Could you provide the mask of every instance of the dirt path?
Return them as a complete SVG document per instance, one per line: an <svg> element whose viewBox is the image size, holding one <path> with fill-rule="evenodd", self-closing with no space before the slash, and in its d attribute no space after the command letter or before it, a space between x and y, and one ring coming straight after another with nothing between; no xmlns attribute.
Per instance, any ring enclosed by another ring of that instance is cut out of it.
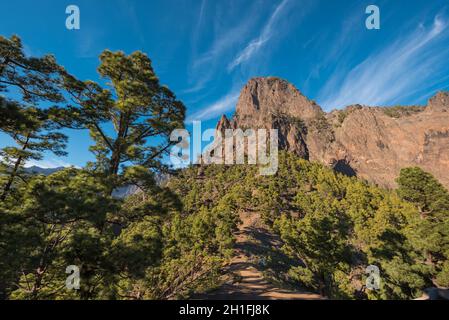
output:
<svg viewBox="0 0 449 320"><path fill-rule="evenodd" d="M304 299L308 300L313 299L322 299L321 296L303 291L292 291L279 288L269 282L264 276L261 270L263 267L263 260L257 259L265 254L268 249L279 246L278 240L265 228L261 222L260 215L256 213L245 213L240 216L242 223L236 236L236 255L228 266L226 272L229 278L220 288L199 298L202 299L216 299L235 300L252 299L256 300L261 299Z"/></svg>

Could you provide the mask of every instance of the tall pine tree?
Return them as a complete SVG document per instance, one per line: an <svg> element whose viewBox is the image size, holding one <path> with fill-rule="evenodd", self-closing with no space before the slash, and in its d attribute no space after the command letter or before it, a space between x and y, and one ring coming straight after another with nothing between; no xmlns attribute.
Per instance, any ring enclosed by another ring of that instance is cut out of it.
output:
<svg viewBox="0 0 449 320"><path fill-rule="evenodd" d="M107 82L107 88L103 88L99 85L90 81L82 82L69 75L66 76L66 88L74 104L68 111L71 128L88 129L95 143L91 148L97 159L94 169L102 173L108 182L111 191L120 184L121 170L130 165L140 165L152 169L162 169L162 157L171 145L169 138L171 131L177 128L182 128L185 115L185 107L168 88L161 85L151 65L151 61L146 55L138 51L126 56L123 52L113 52L106 50L101 54L98 72Z"/></svg>

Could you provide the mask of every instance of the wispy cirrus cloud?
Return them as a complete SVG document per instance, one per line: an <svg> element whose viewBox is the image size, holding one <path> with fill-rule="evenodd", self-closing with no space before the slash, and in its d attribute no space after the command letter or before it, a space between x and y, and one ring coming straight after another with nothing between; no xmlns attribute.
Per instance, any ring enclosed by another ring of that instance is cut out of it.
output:
<svg viewBox="0 0 449 320"><path fill-rule="evenodd" d="M276 24L282 15L285 10L286 6L290 0L282 0L272 13L266 24L263 28L260 34L255 38L250 41L243 50L239 52L235 58L229 63L228 67L228 71L232 71L236 67L246 61L250 60L254 54L258 52L274 35L274 28Z"/></svg>
<svg viewBox="0 0 449 320"><path fill-rule="evenodd" d="M260 31L258 36L247 43L248 34L254 26L258 18L257 16L250 17L240 24L233 28L228 29L226 33L219 35L209 51L200 56L193 65L198 71L199 67L205 66L209 70L207 74L211 77L215 75L213 66L216 63L222 67L223 58L229 56L229 51L235 48L236 45L240 45L241 51L233 52L229 63L225 67L229 73L239 65L245 63L249 66L256 66L260 72L260 66L255 56L258 51L267 43L275 38L275 34L280 32L279 22L286 12L286 8L291 0L282 0L274 9ZM239 96L239 90L248 77L253 76L256 71L253 69L251 75L247 72L234 77L233 85L229 92L213 103L201 109L188 118L187 122L194 120L205 120L214 118L233 109L235 106ZM206 77L198 82L189 92L193 92L204 87L204 86L210 79Z"/></svg>
<svg viewBox="0 0 449 320"><path fill-rule="evenodd" d="M191 69L190 73L194 84L189 88L184 90L183 93L194 93L204 88L213 78L218 73L217 71L223 58L232 47L234 45L242 40L242 34L245 34L250 28L251 21L247 20L245 22L232 28L217 36L209 50L201 54L192 61Z"/></svg>
<svg viewBox="0 0 449 320"><path fill-rule="evenodd" d="M354 32L360 24L360 18L359 11L352 9L351 14L345 19L341 23L338 29L330 28L324 32L312 34L310 39L303 44L303 48L313 53L313 64L309 70L309 74L302 85L303 91L309 88L311 82L319 80L321 75L327 68L331 68L335 63L342 64L348 59L347 53L351 51L351 47L357 44L362 34L359 32Z"/></svg>
<svg viewBox="0 0 449 320"><path fill-rule="evenodd" d="M205 88L212 79L218 74L222 72L222 63L232 54L233 48L243 42L254 25L256 18L253 16L244 16L235 24L231 24L229 17L223 15L223 11L220 3L216 3L215 13L210 15L211 8L208 9L209 15L206 14L207 1L203 0L199 8L198 17L198 21L195 26L192 38L192 44L193 50L191 62L189 69L189 77L190 87L182 91L184 93L195 93ZM212 28L213 36L210 44L205 51L198 51L198 42L201 42L203 35ZM232 18L236 18L232 14L228 14Z"/></svg>
<svg viewBox="0 0 449 320"><path fill-rule="evenodd" d="M369 105L385 105L397 103L404 98L420 91L424 92L444 78L448 69L449 51L445 46L438 46L439 42L449 35L444 31L449 25L447 17L437 15L429 26L419 23L415 30L404 37L398 38L383 49L368 57L359 64L349 70L344 68L337 69L327 82L318 95L318 102L327 110L358 103Z"/></svg>
<svg viewBox="0 0 449 320"><path fill-rule="evenodd" d="M226 112L233 108L236 104L239 96L239 90L234 89L229 93L222 97L210 105L209 105L197 112L187 118L185 122L190 123L196 120L206 120L214 118L221 115Z"/></svg>

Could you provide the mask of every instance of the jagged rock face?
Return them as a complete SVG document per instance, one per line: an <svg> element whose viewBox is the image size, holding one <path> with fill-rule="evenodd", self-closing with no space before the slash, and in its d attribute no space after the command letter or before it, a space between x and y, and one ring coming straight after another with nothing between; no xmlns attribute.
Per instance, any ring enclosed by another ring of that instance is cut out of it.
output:
<svg viewBox="0 0 449 320"><path fill-rule="evenodd" d="M383 108L364 107L348 114L339 128L335 130L336 141L340 144L336 156L343 155L349 159L350 164L356 171L358 176L386 187L396 187L395 180L401 168L412 166L418 166L431 173L439 179L445 186L449 188L449 112L445 111L449 108L448 95L441 93L429 101L428 106L421 111L414 114L402 116L395 118L386 114ZM445 99L437 99L439 103L433 103L438 96Z"/></svg>
<svg viewBox="0 0 449 320"><path fill-rule="evenodd" d="M383 108L379 107L351 106L343 110L324 113L317 104L303 96L295 87L284 80L271 78L254 78L242 89L234 117L230 122L226 117L220 119L217 129L234 128L251 129L264 128L268 129L275 128L279 130L279 147L295 153L304 158L321 162L349 175L355 175L384 187L392 188L396 186L395 180L401 168L412 166L418 166L436 176L445 186L449 188L449 94L442 92L430 99L427 107Z"/></svg>
<svg viewBox="0 0 449 320"><path fill-rule="evenodd" d="M322 112L321 108L314 102L310 101L305 97L291 84L284 80L277 78L254 78L249 81L242 90L241 94L238 101L236 109L236 119L240 125L252 125L257 124L264 125L267 119L272 119L280 115L287 115L305 120L312 119Z"/></svg>
<svg viewBox="0 0 449 320"><path fill-rule="evenodd" d="M435 96L430 99L428 104L428 108L430 111L441 112L449 112L449 96L448 92L438 92Z"/></svg>
<svg viewBox="0 0 449 320"><path fill-rule="evenodd" d="M309 159L309 154L306 129L307 123L323 114L322 110L315 102L311 101L302 95L293 85L282 79L269 77L271 78L255 78L250 80L242 90L237 105L236 112L231 122L223 116L217 127L220 131L226 128L256 129L260 128L269 129L279 129L279 147L297 154L304 158Z"/></svg>

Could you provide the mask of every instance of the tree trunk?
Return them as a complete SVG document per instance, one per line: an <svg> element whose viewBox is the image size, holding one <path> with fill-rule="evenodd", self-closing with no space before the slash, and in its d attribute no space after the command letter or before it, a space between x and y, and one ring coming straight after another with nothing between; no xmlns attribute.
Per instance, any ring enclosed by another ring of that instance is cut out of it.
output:
<svg viewBox="0 0 449 320"><path fill-rule="evenodd" d="M114 150L112 154L112 155L109 168L109 174L112 175L117 175L119 169L120 159L120 151L118 149L120 149L120 146L117 146L117 149Z"/></svg>
<svg viewBox="0 0 449 320"><path fill-rule="evenodd" d="M23 159L22 156L19 156L16 161L12 172L11 173L9 178L4 188L1 197L0 195L0 199L3 203L4 202L9 192L20 167ZM29 135L28 135L25 143L22 148L22 151L25 151L27 149L29 140Z"/></svg>
<svg viewBox="0 0 449 320"><path fill-rule="evenodd" d="M109 167L109 171L108 173L110 177L114 179L117 177L119 169L121 157L125 145L126 143L127 127L128 116L122 113L120 117L117 134L117 138L114 143ZM115 185L113 184L109 190L110 194L114 191Z"/></svg>
<svg viewBox="0 0 449 320"><path fill-rule="evenodd" d="M20 166L22 159L22 157L19 157L16 161L15 165L7 182L4 187L2 194L0 197L1 202L5 201L6 198L10 190L15 177L16 177L18 169Z"/></svg>

